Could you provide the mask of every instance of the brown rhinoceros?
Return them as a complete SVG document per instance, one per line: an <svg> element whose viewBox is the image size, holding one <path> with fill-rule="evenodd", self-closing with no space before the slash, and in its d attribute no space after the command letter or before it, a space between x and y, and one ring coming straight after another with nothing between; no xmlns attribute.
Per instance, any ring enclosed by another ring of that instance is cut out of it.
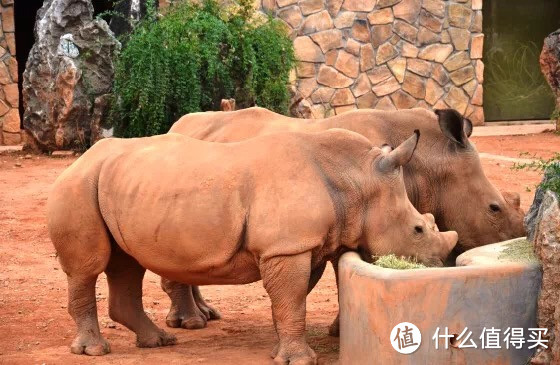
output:
<svg viewBox="0 0 560 365"><path fill-rule="evenodd" d="M415 109L395 111L367 110L354 111L325 119L302 119L290 118L259 107L255 107L232 112L209 112L188 114L175 123L170 131L206 141L225 142L234 142L257 136L284 131L320 131L332 128L342 128L354 131L368 138L375 145L386 143L398 145L417 128L423 137L413 158L404 168L404 176L408 195L414 206L422 213L432 212L439 228L458 231L459 237L456 253L475 247L525 235L523 224L524 213L520 208L519 193L500 193L488 180L483 171L476 149L468 139L472 131L472 124L455 110L447 109L433 112L423 109ZM167 324L172 327L197 328L205 327L207 319L218 318L217 312L204 303L197 288L162 280L162 286L171 298L172 304L167 319ZM330 334L336 335L338 331L338 320L330 328ZM193 289L195 297L190 294Z"/></svg>
<svg viewBox="0 0 560 365"><path fill-rule="evenodd" d="M142 303L142 279L146 269L176 281L197 285L250 283L261 279L270 297L274 322L280 342L272 353L278 363L312 364L316 362L315 354L305 341L306 294L318 279L326 262L349 250L358 251L366 257L391 253L417 257L420 262L432 263L444 260L458 241L456 232L438 232L431 215L421 215L407 198L401 166L411 159L418 140L418 132L395 149L374 147L368 139L351 131L336 129L319 133L279 133L230 144L209 143L174 134L134 139L109 139L98 142L66 170L56 181L49 197L47 209L49 232L61 265L68 278L69 312L77 324L78 334L71 346L72 353L98 355L109 353L109 345L100 333L97 317L95 287L97 276L105 270L109 287L109 316L136 333L138 347L171 345L176 339L157 327L144 313Z"/></svg>

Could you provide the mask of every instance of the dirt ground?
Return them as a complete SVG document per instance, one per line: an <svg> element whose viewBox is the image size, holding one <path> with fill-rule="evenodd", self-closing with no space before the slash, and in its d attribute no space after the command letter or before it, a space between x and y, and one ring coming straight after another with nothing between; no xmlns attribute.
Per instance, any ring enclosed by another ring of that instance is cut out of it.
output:
<svg viewBox="0 0 560 365"><path fill-rule="evenodd" d="M260 282L241 286L220 286L206 287L201 290L209 303L221 311L224 319L210 322L208 328L194 331L167 329L178 337L177 346L152 349L139 349L134 346L135 338L132 332L111 321L107 314L107 284L103 275L98 282L98 310L103 334L111 344L112 353L102 358L93 358L69 354L68 347L75 334L75 328L66 308L66 282L64 273L60 270L47 234L45 215L46 198L52 181L76 158L51 158L46 156L0 155L0 363L13 364L61 364L92 363L117 364L156 363L183 364L264 364L275 341L268 298ZM322 364L336 364L338 353L338 339L327 336L327 328L337 311L335 281L330 266L321 281L308 298L307 335ZM560 136L549 133L536 135L509 137L481 137L473 138L480 152L516 157L523 151L549 157L553 151L560 151ZM525 210L531 203L535 186L540 180L540 173L511 170L511 162L483 158L483 166L489 178L499 189L520 192ZM146 312L163 328L169 300L159 287L159 277L149 272L144 279L144 301Z"/></svg>

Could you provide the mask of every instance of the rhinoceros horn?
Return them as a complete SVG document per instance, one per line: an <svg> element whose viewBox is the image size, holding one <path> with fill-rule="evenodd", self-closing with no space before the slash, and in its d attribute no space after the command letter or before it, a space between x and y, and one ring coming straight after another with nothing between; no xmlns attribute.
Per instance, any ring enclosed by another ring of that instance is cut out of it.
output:
<svg viewBox="0 0 560 365"><path fill-rule="evenodd" d="M420 135L420 130L415 130L413 135L406 140L393 150L389 152L385 149L381 149L388 154L379 161L378 166L379 170L383 172L390 172L395 170L409 162L416 148Z"/></svg>

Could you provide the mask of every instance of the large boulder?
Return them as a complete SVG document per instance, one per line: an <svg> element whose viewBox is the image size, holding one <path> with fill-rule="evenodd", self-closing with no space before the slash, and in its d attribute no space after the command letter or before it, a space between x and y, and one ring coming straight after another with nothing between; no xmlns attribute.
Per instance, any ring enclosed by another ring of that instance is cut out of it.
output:
<svg viewBox="0 0 560 365"><path fill-rule="evenodd" d="M560 29L545 37L543 48L540 57L540 61L541 69L546 79L553 91L556 97L556 105L560 110ZM557 130L560 130L560 118L557 118Z"/></svg>
<svg viewBox="0 0 560 365"><path fill-rule="evenodd" d="M30 52L23 78L24 127L36 140L40 148L45 150L66 149L83 149L93 144L102 133L102 128L107 126L100 125L109 106L108 101L112 86L114 71L114 59L121 46L104 20L93 20L93 7L90 0L46 0L38 13L35 28L35 38L36 42Z"/></svg>
<svg viewBox="0 0 560 365"><path fill-rule="evenodd" d="M527 239L532 242L534 238L538 223L539 213L546 190L541 187L547 182L551 180L553 177L558 178L555 174L557 174L550 168L546 170L540 185L537 187L532 204L524 219L524 223L527 234Z"/></svg>
<svg viewBox="0 0 560 365"><path fill-rule="evenodd" d="M535 252L542 264L543 276L542 285L538 305L538 323L540 328L547 328L548 349L540 349L531 364L553 364L560 363L560 341L556 340L560 337L560 207L558 195L547 189L543 196L536 220L537 224L534 233L534 240Z"/></svg>

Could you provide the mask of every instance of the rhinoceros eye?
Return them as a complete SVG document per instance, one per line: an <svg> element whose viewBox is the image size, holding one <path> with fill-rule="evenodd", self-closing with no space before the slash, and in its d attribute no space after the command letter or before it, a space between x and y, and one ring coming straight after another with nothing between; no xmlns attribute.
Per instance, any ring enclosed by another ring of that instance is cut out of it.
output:
<svg viewBox="0 0 560 365"><path fill-rule="evenodd" d="M418 234L422 234L423 232L423 227L418 225L416 226L415 227L415 233Z"/></svg>
<svg viewBox="0 0 560 365"><path fill-rule="evenodd" d="M490 207L489 205L491 211L495 213L500 212L501 210L500 206L498 204L492 203L491 205L490 203Z"/></svg>

